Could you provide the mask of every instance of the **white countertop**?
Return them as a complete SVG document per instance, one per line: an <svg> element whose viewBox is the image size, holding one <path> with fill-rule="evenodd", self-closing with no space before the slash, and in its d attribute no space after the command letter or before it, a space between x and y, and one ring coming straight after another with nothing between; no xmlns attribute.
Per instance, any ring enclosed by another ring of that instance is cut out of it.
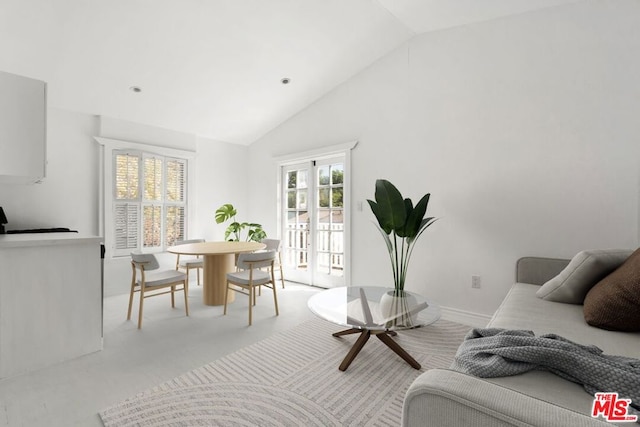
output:
<svg viewBox="0 0 640 427"><path fill-rule="evenodd" d="M62 232L60 233L41 233L19 234L4 234L0 235L0 249L15 247L42 246L68 244L72 244L81 242L86 243L101 243L104 239L98 236L69 232L70 233Z"/></svg>

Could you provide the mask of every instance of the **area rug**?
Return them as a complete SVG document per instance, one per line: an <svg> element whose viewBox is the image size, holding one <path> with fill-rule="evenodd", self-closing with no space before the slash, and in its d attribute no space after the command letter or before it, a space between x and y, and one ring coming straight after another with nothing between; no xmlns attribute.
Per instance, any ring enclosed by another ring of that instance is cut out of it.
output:
<svg viewBox="0 0 640 427"><path fill-rule="evenodd" d="M105 426L323 426L400 426L403 399L408 387L417 376L428 369L449 367L457 348L470 327L442 320L425 327L401 332L394 339L422 365L422 370L415 370L377 339L372 337L345 373L337 369L358 335L335 338L331 334L345 328L319 319L314 319L289 330L270 337L134 396L101 412L100 416Z"/></svg>

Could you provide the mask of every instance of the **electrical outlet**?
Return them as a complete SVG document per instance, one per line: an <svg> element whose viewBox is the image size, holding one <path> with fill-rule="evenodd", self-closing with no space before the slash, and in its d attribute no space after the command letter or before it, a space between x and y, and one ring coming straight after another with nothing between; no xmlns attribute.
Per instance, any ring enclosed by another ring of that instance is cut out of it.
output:
<svg viewBox="0 0 640 427"><path fill-rule="evenodd" d="M472 275L472 279L471 286L473 288L480 289L481 287L481 276L477 275Z"/></svg>

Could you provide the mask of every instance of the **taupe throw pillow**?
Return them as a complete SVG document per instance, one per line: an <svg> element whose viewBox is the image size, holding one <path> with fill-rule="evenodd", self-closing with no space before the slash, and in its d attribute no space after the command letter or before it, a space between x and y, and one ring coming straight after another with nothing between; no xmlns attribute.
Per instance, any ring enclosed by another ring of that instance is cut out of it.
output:
<svg viewBox="0 0 640 427"><path fill-rule="evenodd" d="M589 291L584 301L584 317L588 324L602 329L629 332L640 332L640 249L638 249L617 269L599 282Z"/></svg>
<svg viewBox="0 0 640 427"><path fill-rule="evenodd" d="M536 294L539 298L550 301L575 304L582 304L586 295L593 286L617 268L632 254L633 250L623 249L608 249L604 250L587 250L579 252L557 276L543 284Z"/></svg>

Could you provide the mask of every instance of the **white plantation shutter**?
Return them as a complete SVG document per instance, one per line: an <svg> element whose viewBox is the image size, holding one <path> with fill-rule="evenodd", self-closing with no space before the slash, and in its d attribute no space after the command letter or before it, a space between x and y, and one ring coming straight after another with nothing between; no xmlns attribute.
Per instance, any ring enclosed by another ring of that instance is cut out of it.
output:
<svg viewBox="0 0 640 427"><path fill-rule="evenodd" d="M162 246L162 205L145 205L143 208L144 225L143 230L143 248L158 248Z"/></svg>
<svg viewBox="0 0 640 427"><path fill-rule="evenodd" d="M140 204L120 203L115 203L114 208L115 236L115 250L119 253L128 253L132 250L138 249L139 245L140 208Z"/></svg>
<svg viewBox="0 0 640 427"><path fill-rule="evenodd" d="M166 202L185 202L186 172L186 162L181 159L167 159L167 166L166 179L167 183L166 188Z"/></svg>
<svg viewBox="0 0 640 427"><path fill-rule="evenodd" d="M170 246L174 245L176 241L185 239L185 206L166 206L165 216L166 222L165 226L166 232L165 245Z"/></svg>
<svg viewBox="0 0 640 427"><path fill-rule="evenodd" d="M185 239L185 219L186 161L182 159L166 159L166 173L165 175L166 183L165 204L166 202L165 213L165 245L169 246L173 245L175 241Z"/></svg>
<svg viewBox="0 0 640 427"><path fill-rule="evenodd" d="M140 242L139 236L140 234L140 193L139 189L140 185L140 167L141 157L139 153L119 152L114 155L114 176L115 180L114 185L114 253L121 255L129 254L131 251L139 248Z"/></svg>
<svg viewBox="0 0 640 427"><path fill-rule="evenodd" d="M139 169L141 158L139 154L125 153L116 153L114 162L115 168L114 198L118 200L139 200L139 184L140 180Z"/></svg>
<svg viewBox="0 0 640 427"><path fill-rule="evenodd" d="M149 201L162 201L163 191L163 159L155 156L150 156L144 155L144 175L143 179L144 189L144 200Z"/></svg>
<svg viewBox="0 0 640 427"><path fill-rule="evenodd" d="M184 240L186 235L186 211L187 161L183 159L164 157L148 153L114 150L113 160L114 176L113 194L114 220L114 255L128 255L134 249L150 251L162 250L174 244L176 240Z"/></svg>

